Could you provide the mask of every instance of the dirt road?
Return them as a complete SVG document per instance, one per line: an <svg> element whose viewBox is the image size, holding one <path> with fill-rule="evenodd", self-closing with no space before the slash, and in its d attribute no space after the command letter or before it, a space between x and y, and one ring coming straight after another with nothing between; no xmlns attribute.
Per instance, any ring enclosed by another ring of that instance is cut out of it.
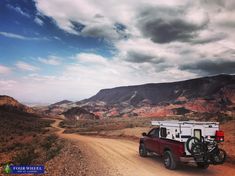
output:
<svg viewBox="0 0 235 176"><path fill-rule="evenodd" d="M234 165L225 164L218 166L211 166L206 170L201 170L193 166L184 166L178 170L174 171L169 170L165 169L161 160L161 159L155 156L152 157L142 158L138 155L138 143L133 141L118 139L112 139L93 137L77 135L78 134L63 134L63 129L59 127L60 120L55 120L57 121L51 125L57 129L57 133L60 137L68 139L73 141L79 145L85 153L88 158L91 169L98 170L103 176L107 175L108 176L154 176L158 175L163 176L168 176L172 175L177 176L188 175L192 176L196 175L205 176L219 175L234 176L235 174L235 169Z"/></svg>

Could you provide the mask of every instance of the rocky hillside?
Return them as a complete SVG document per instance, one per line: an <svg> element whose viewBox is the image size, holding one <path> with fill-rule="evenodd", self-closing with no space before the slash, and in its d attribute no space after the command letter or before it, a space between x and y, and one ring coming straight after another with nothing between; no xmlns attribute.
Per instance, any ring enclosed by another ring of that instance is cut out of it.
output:
<svg viewBox="0 0 235 176"><path fill-rule="evenodd" d="M94 96L88 99L76 103L89 111L90 111L102 117L111 117L115 116L119 117L134 116L171 116L180 115L197 116L201 115L210 116L226 116L235 117L235 75L219 75L217 76L200 78L178 82L149 84L133 86L119 87L111 89L104 89L100 91Z"/></svg>
<svg viewBox="0 0 235 176"><path fill-rule="evenodd" d="M64 115L62 114L71 108L74 107L76 107L76 103L75 105L72 101L66 100L64 100L50 105L48 106L38 106L33 108L39 113L44 115L48 115L52 117L61 116L63 117Z"/></svg>
<svg viewBox="0 0 235 176"><path fill-rule="evenodd" d="M69 119L74 119L78 120L83 119L98 119L98 116L94 115L96 114L91 113L84 109L79 107L74 107L70 109L63 113L64 116Z"/></svg>
<svg viewBox="0 0 235 176"><path fill-rule="evenodd" d="M5 109L9 110L20 111L30 113L34 113L34 110L33 109L22 104L18 102L18 101L11 97L4 95L0 95L0 109Z"/></svg>
<svg viewBox="0 0 235 176"><path fill-rule="evenodd" d="M64 102L64 101L48 106L48 113L62 114L72 108L79 107L102 118L113 117L134 117L132 116L151 117L179 116L183 117L186 116L191 118L200 117L209 119L214 118L234 118L235 114L235 75L217 75L219 76L206 77L183 81L168 83L154 83L141 85L120 87L100 90L95 96L78 102Z"/></svg>
<svg viewBox="0 0 235 176"><path fill-rule="evenodd" d="M90 111L78 106L77 104L71 101L67 100L63 100L63 101L58 102L45 107L40 107L34 108L39 112L45 115L48 115L52 117L59 117L66 118L71 120L85 119L95 119L99 118L98 116L90 112Z"/></svg>

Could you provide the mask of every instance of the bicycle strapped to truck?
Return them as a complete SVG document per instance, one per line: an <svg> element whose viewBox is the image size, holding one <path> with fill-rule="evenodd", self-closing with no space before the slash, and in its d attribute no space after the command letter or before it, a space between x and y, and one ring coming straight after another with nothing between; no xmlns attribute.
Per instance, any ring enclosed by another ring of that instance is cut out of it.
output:
<svg viewBox="0 0 235 176"><path fill-rule="evenodd" d="M216 165L217 164L222 164L225 162L226 158L226 152L222 149L219 148L218 143L224 140L221 139L223 138L209 139L205 139L205 138L201 136L201 139L194 137L189 138L186 143L186 146L189 152L191 153L197 163L198 162L212 164Z"/></svg>

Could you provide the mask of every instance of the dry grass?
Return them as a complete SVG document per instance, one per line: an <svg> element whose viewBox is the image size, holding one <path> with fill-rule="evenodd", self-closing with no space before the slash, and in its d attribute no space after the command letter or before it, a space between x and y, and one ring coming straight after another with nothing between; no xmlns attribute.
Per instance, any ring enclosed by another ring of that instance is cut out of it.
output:
<svg viewBox="0 0 235 176"><path fill-rule="evenodd" d="M92 120L65 120L62 122L61 122L60 126L66 128L65 132L67 133L71 133L75 132L79 133L84 132L92 132L107 131L118 130L127 128L144 127L150 126L152 120L162 120L159 118L109 118L111 119Z"/></svg>

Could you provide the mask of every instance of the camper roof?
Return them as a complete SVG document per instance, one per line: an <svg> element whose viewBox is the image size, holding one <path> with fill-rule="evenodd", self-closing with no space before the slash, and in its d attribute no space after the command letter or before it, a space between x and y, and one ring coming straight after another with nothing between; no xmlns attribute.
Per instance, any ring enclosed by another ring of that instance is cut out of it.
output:
<svg viewBox="0 0 235 176"><path fill-rule="evenodd" d="M153 126L157 126L171 124L171 125L175 124L173 125L179 124L183 124L181 125L188 124L196 124L201 125L199 124L203 125L207 125L211 124L212 126L212 124L217 125L219 125L219 122L207 122L191 121L187 121L171 120L168 120L164 121L152 121L151 123Z"/></svg>

